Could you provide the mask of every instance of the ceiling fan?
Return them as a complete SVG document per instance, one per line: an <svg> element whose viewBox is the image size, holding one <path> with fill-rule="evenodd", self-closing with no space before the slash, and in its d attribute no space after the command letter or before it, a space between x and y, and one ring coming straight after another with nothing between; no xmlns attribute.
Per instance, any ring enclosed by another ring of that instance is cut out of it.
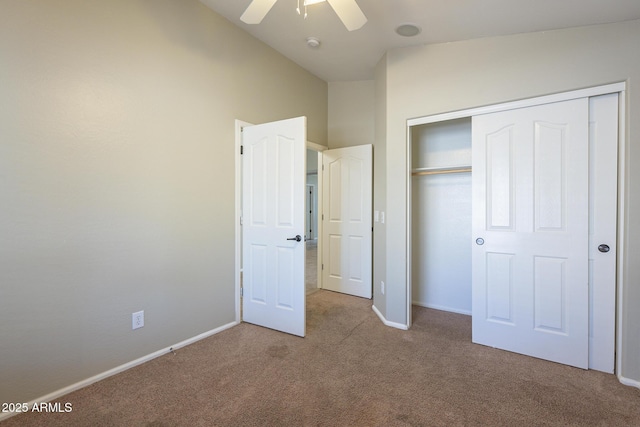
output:
<svg viewBox="0 0 640 427"><path fill-rule="evenodd" d="M309 5L322 2L327 1L334 10L345 26L349 31L353 31L362 27L367 21L367 19L357 4L355 0L304 0L303 4L305 7ZM274 5L277 0L253 0L243 14L240 19L247 24L259 24ZM298 14L300 12L298 6Z"/></svg>

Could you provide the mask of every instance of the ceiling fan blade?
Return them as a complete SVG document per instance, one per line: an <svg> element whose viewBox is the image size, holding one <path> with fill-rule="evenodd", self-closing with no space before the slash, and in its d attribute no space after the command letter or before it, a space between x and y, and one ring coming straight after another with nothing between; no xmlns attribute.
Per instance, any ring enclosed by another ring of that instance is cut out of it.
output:
<svg viewBox="0 0 640 427"><path fill-rule="evenodd" d="M350 32L361 28L368 20L357 4L355 0L327 0L345 26Z"/></svg>
<svg viewBox="0 0 640 427"><path fill-rule="evenodd" d="M243 14L240 18L240 20L247 24L259 24L270 10L273 6L277 0L253 0L251 4L247 8Z"/></svg>

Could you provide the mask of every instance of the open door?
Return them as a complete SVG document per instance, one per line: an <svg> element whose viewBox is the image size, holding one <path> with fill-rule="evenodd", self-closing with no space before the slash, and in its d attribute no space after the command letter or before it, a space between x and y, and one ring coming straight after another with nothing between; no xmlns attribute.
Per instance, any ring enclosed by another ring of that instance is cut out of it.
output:
<svg viewBox="0 0 640 427"><path fill-rule="evenodd" d="M367 298L372 298L372 145L363 145L323 151L323 229L322 233L323 245L323 288L329 290Z"/></svg>
<svg viewBox="0 0 640 427"><path fill-rule="evenodd" d="M474 342L586 369L588 365L588 260L589 109L588 99L579 99L477 116L473 116L473 179L472 321Z"/></svg>
<svg viewBox="0 0 640 427"><path fill-rule="evenodd" d="M243 128L243 236L242 240L243 274L243 321L300 336L305 336L305 235L306 117L290 119Z"/></svg>

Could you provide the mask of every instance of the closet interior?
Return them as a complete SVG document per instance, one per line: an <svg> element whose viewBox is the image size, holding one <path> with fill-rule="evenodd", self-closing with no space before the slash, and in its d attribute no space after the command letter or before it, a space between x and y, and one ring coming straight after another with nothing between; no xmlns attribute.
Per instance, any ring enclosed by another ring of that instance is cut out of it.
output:
<svg viewBox="0 0 640 427"><path fill-rule="evenodd" d="M412 301L414 305L471 315L472 277L471 245L472 221L471 163L472 131L471 117L418 125L410 127L411 201L411 220L410 225L411 251Z"/></svg>

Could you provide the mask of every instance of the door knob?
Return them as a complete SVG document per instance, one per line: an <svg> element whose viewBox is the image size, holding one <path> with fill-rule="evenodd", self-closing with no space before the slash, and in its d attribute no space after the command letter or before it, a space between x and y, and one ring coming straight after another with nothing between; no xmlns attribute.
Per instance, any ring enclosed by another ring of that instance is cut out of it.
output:
<svg viewBox="0 0 640 427"><path fill-rule="evenodd" d="M601 244L598 246L598 250L603 253L606 253L610 251L610 247L607 245L605 244Z"/></svg>
<svg viewBox="0 0 640 427"><path fill-rule="evenodd" d="M303 239L302 238L300 235L296 235L296 236L291 238L287 238L287 240L290 240L299 242Z"/></svg>
<svg viewBox="0 0 640 427"><path fill-rule="evenodd" d="M484 239L482 238L477 238L476 240L476 244L479 245L483 245L484 243Z"/></svg>

